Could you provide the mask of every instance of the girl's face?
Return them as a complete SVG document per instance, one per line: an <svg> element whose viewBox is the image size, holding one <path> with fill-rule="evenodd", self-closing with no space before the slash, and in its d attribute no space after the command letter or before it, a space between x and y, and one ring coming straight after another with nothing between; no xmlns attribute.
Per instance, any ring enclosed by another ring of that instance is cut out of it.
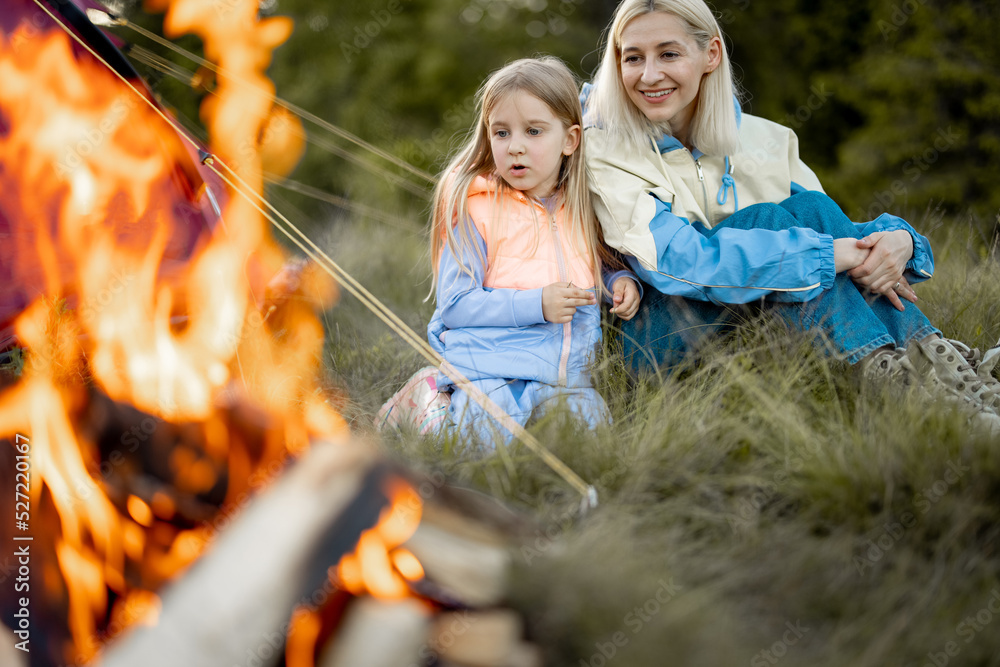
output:
<svg viewBox="0 0 1000 667"><path fill-rule="evenodd" d="M699 49L697 44L685 31L683 21L674 15L663 12L652 12L637 17L628 23L622 33L620 68L623 85L630 99L640 112L653 122L668 122L673 135L686 144L702 77L716 68L721 60L721 45L718 37L713 37L705 50Z"/></svg>
<svg viewBox="0 0 1000 667"><path fill-rule="evenodd" d="M537 198L548 197L555 190L563 157L571 155L579 146L581 129L578 124L565 129L562 122L543 101L527 92L518 90L503 97L495 107L488 118L492 154L497 173L512 187Z"/></svg>

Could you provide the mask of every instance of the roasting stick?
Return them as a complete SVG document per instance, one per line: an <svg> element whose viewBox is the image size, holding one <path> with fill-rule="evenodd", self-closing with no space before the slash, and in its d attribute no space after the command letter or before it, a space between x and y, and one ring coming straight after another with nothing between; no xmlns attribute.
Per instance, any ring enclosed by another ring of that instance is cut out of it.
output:
<svg viewBox="0 0 1000 667"><path fill-rule="evenodd" d="M203 163L253 206L271 223L349 292L359 300L414 349L472 397L482 408L508 430L581 495L581 513L598 505L596 487L588 484L486 395L478 389L462 374L433 350L424 338L418 335L390 309L381 302L341 267L290 221L239 177L232 169L216 156L205 152L200 145L130 82L73 32L39 0L33 1L72 38L100 62L150 107L181 137L199 151ZM214 166L216 162L232 175L232 180ZM273 215L264 210L254 199L258 199Z"/></svg>

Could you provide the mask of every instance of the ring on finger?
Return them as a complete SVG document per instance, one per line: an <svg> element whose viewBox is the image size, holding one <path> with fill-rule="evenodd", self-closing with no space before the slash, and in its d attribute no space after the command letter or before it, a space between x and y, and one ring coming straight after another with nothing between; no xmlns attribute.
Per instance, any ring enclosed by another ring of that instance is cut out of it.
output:
<svg viewBox="0 0 1000 667"><path fill-rule="evenodd" d="M901 283L900 282L896 282L893 288L894 291L898 291L901 287Z"/></svg>

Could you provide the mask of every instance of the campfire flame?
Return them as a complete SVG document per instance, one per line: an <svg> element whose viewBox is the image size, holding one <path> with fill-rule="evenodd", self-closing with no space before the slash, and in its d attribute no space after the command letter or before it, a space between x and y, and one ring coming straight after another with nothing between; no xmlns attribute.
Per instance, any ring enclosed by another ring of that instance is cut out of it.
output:
<svg viewBox="0 0 1000 667"><path fill-rule="evenodd" d="M223 193L218 180L194 165L191 149L139 88L130 88L55 25L43 32L26 23L0 41L0 209L16 231L14 279L25 285L41 285L38 295L16 320L17 339L30 352L20 380L0 396L0 435L31 437L33 531L50 531L54 556L42 576L46 599L65 600L72 643L60 656L73 664L98 661L105 641L135 623L155 623L160 601L154 591L192 564L211 541L214 530L207 522L179 522L178 497L168 489L111 491L105 466L129 468L127 433L121 446L104 459L85 415L94 387L118 403L130 404L156 422L130 434L141 446L159 424L183 424L198 436L169 452L172 489L184 497L203 495L223 483L220 514L242 506L242 499L316 439L343 442L347 424L326 401L317 379L324 334L315 312L334 302L336 289L305 266L291 264L269 235L261 212L240 192ZM273 104L273 86L264 74L272 52L292 31L288 19L257 20L256 0L149 2L151 8L167 11L164 27L169 37L195 31L203 40L206 56L226 72L200 109L217 159L231 167L242 185L260 195L265 171L285 174L301 156L304 134L297 120ZM400 598L423 574L416 557L399 547L419 522L419 496L400 482L381 521L337 567L339 579L353 592ZM259 447L253 449L229 429L225 410L248 405L263 416ZM198 227L217 199L224 202L219 224L209 234ZM314 619L304 615L295 622L300 637L315 637Z"/></svg>
<svg viewBox="0 0 1000 667"><path fill-rule="evenodd" d="M401 546L415 531L420 521L422 506L421 498L412 487L399 482L391 491L391 503L381 514L377 525L362 534L355 552L344 556L331 575L344 589L356 595L367 593L379 598L389 600L401 599L410 596L410 588L407 582L415 582L423 578L424 572L417 558L410 552Z"/></svg>

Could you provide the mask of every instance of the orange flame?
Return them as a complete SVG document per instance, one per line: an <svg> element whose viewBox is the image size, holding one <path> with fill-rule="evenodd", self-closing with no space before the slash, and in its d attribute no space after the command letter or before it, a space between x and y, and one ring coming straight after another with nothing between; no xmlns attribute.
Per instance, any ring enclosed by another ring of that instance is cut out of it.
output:
<svg viewBox="0 0 1000 667"><path fill-rule="evenodd" d="M392 600L406 597L411 594L407 581L417 581L423 577L423 570L415 556L399 546L411 536L418 526L422 512L422 502L415 490L407 484L398 481L390 491L391 503L381 514L377 525L362 534L355 552L344 556L334 570L335 576L343 588L355 595L367 593L379 598Z"/></svg>
<svg viewBox="0 0 1000 667"><path fill-rule="evenodd" d="M91 385L166 422L193 424L199 435L194 445L173 448L169 461L177 488L192 495L214 487L221 471L229 472L223 507L238 508L259 472L304 450L313 438L343 439L347 424L326 402L315 378L324 338L315 310L330 305L336 293L328 284L312 303L284 279L272 295L267 286L286 258L269 236L261 214L243 197L231 192L215 233L196 241L184 213L208 210L206 189L176 132L143 94L126 86L106 67L80 50L61 29L42 31L26 23L8 37L0 34L0 210L15 230L13 280L38 291L15 324L19 341L30 351L22 379L0 397L0 434L30 436L32 460L31 506L38 509L32 521L55 534L52 558L63 580L46 575L46 589L54 599L66 598L73 645L64 651L66 661L89 662L100 657L104 629L154 620L160 602L152 591L194 562L215 532L207 525L184 529L171 524L179 508L169 493L111 498L103 486L98 446L80 416ZM270 129L270 147L283 161L266 169L289 170L302 149L297 121L272 105L273 86L263 75L272 49L287 38L292 24L284 18L256 22L256 1L226 0L226 17L204 14L219 3L179 1L169 8L166 26L175 32L198 29L209 57L234 74L234 82L225 78L201 109L216 154L231 163L243 182L260 194L264 165L258 152L263 130ZM268 415L258 448L252 451L228 430L218 408L232 404L234 396ZM304 270L296 278L312 286L317 281ZM275 150L277 140L288 140L287 150Z"/></svg>
<svg viewBox="0 0 1000 667"><path fill-rule="evenodd" d="M322 625L321 617L317 612L308 610L304 608L297 608L293 613L289 626L285 650L285 667L313 667L315 647Z"/></svg>

